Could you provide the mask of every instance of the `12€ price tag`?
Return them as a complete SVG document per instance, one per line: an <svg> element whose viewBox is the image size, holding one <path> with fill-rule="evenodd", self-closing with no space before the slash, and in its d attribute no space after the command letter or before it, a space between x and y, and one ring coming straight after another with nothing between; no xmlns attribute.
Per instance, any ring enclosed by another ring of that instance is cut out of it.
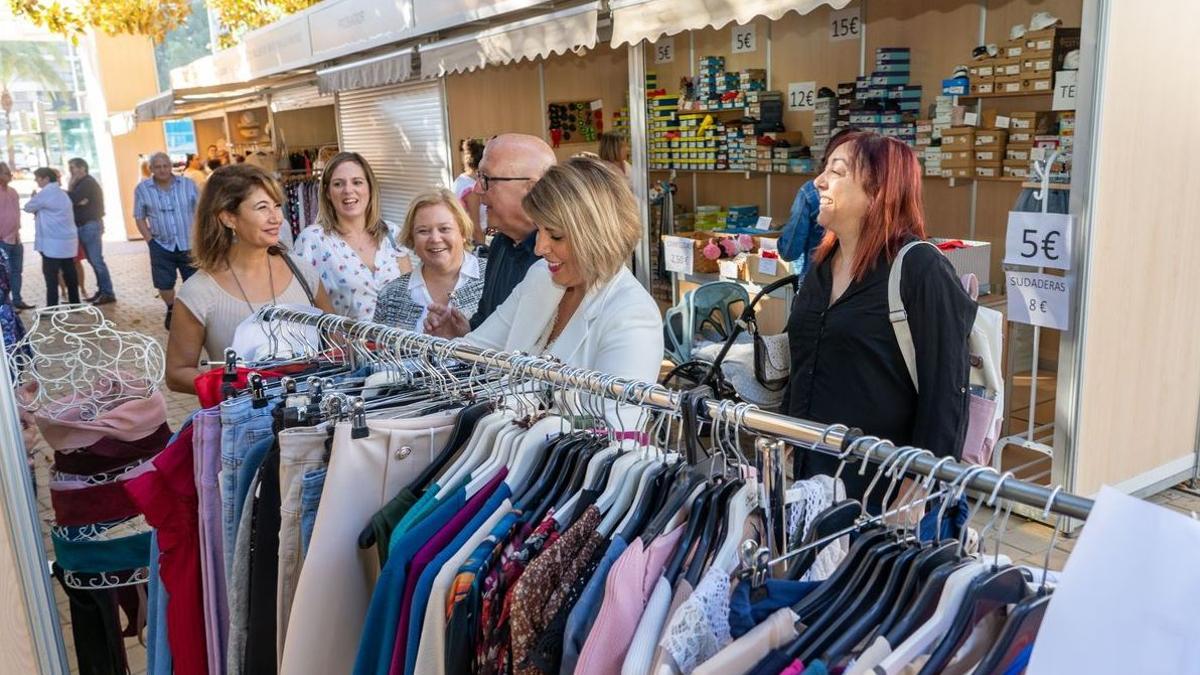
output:
<svg viewBox="0 0 1200 675"><path fill-rule="evenodd" d="M680 237L664 237L663 241L664 245L665 265L667 271L684 274L692 274L694 267L694 249L693 240Z"/></svg>
<svg viewBox="0 0 1200 675"><path fill-rule="evenodd" d="M788 109L791 111L810 110L815 110L816 94L817 89L815 80L806 82L792 82L788 83Z"/></svg>
<svg viewBox="0 0 1200 675"><path fill-rule="evenodd" d="M1031 325L1060 330L1069 330L1069 315L1070 281L1064 277L1028 272L1005 271L1006 279L1008 320Z"/></svg>
<svg viewBox="0 0 1200 675"><path fill-rule="evenodd" d="M1071 270L1071 235L1074 216L1067 214L1025 212L1009 212L1006 241L1006 250L1004 262L1008 264L1064 270Z"/></svg>

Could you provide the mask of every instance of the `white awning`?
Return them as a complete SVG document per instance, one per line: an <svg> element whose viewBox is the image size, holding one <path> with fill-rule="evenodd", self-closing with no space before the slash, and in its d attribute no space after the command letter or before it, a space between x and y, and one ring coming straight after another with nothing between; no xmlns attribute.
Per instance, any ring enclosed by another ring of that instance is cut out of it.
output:
<svg viewBox="0 0 1200 675"><path fill-rule="evenodd" d="M673 35L688 30L723 27L731 22L744 24L761 15L775 21L790 11L805 14L825 4L839 10L849 4L850 0L610 0L613 27L611 45L616 48L624 44L638 44L643 40L656 41L664 35Z"/></svg>
<svg viewBox="0 0 1200 675"><path fill-rule="evenodd" d="M413 78L413 61L414 50L410 48L317 71L317 88L323 94L345 91L372 88L401 83Z"/></svg>
<svg viewBox="0 0 1200 675"><path fill-rule="evenodd" d="M490 65L499 65L563 53L581 47L592 49L597 42L599 2L592 2L557 12L485 30L477 33L445 40L420 48L421 78L437 77L456 72L467 72Z"/></svg>
<svg viewBox="0 0 1200 675"><path fill-rule="evenodd" d="M175 105L175 91L170 89L151 98L138 103L134 111L136 119L140 121L146 121L151 120L169 115L173 112Z"/></svg>

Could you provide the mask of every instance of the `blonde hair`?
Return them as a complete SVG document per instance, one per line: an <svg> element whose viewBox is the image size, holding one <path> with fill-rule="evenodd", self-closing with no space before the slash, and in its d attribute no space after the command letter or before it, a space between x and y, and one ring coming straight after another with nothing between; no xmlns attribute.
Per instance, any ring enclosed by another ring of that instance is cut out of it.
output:
<svg viewBox="0 0 1200 675"><path fill-rule="evenodd" d="M443 205L448 208L463 237L463 246L465 251L470 245L474 232L474 226L458 198L447 189L439 188L420 194L411 202L401 231L400 244L410 249L415 249L415 234L413 230L416 215L421 209L432 206Z"/></svg>
<svg viewBox="0 0 1200 675"><path fill-rule="evenodd" d="M369 192L368 203L365 216L366 222L365 229L377 243L381 242L387 232L387 226L382 220L379 188L375 174L366 159L356 152L339 152L328 161L321 176L318 206L318 222L326 234L339 233L336 211L329 193L332 176L336 168L344 163L351 162L356 164L362 169L368 185Z"/></svg>
<svg viewBox="0 0 1200 675"><path fill-rule="evenodd" d="M539 226L549 226L563 233L568 241L588 288L612 278L629 258L641 236L640 221L635 200L625 179L604 161L585 157L574 157L549 168L523 199L523 207L531 219Z"/></svg>
<svg viewBox="0 0 1200 675"><path fill-rule="evenodd" d="M626 138L621 134L614 132L606 132L601 134L599 141L598 155L601 159L615 164L622 165L625 160L623 149L626 143Z"/></svg>
<svg viewBox="0 0 1200 675"><path fill-rule="evenodd" d="M282 192L277 183L261 169L251 164L222 166L213 172L200 196L197 206L191 255L195 268L211 273L226 268L228 264L228 255L234 240L234 230L222 225L219 216L223 213L237 213L241 205L256 188L261 188L277 203L282 203Z"/></svg>

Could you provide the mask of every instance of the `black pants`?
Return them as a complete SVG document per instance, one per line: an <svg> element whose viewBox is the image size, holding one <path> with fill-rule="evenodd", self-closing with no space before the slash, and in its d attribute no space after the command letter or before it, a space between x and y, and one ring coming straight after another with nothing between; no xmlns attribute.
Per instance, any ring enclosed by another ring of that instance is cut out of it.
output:
<svg viewBox="0 0 1200 675"><path fill-rule="evenodd" d="M78 280L73 258L54 258L42 255L42 269L46 287L47 306L57 305L59 301L59 293L58 278L60 271L68 289L69 303L76 304L80 302Z"/></svg>
<svg viewBox="0 0 1200 675"><path fill-rule="evenodd" d="M69 587L65 583L62 568L54 563L53 574L60 582L68 598L77 661L81 675L124 675L129 672L118 612L118 593L112 589L81 590Z"/></svg>

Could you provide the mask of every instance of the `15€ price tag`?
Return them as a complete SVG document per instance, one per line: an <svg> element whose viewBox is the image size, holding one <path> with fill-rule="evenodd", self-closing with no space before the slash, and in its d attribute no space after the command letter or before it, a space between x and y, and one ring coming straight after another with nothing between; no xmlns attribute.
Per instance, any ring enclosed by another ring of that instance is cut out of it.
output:
<svg viewBox="0 0 1200 675"><path fill-rule="evenodd" d="M1006 252L1004 262L1008 264L1066 270L1071 269L1071 250L1070 246L1073 221L1073 216L1066 214L1023 212L1009 212L1006 242Z"/></svg>
<svg viewBox="0 0 1200 675"><path fill-rule="evenodd" d="M839 41L859 39L861 35L861 5L830 12L830 41Z"/></svg>
<svg viewBox="0 0 1200 675"><path fill-rule="evenodd" d="M664 237L663 241L664 245L665 267L667 271L684 274L692 274L694 267L694 243L691 239L679 237Z"/></svg>
<svg viewBox="0 0 1200 675"><path fill-rule="evenodd" d="M656 64L667 63L672 63L674 59L674 37L664 37L654 44L654 61Z"/></svg>
<svg viewBox="0 0 1200 675"><path fill-rule="evenodd" d="M1070 284L1068 278L1029 272L1005 271L1006 279L1008 320L1031 325L1060 330L1069 330Z"/></svg>

